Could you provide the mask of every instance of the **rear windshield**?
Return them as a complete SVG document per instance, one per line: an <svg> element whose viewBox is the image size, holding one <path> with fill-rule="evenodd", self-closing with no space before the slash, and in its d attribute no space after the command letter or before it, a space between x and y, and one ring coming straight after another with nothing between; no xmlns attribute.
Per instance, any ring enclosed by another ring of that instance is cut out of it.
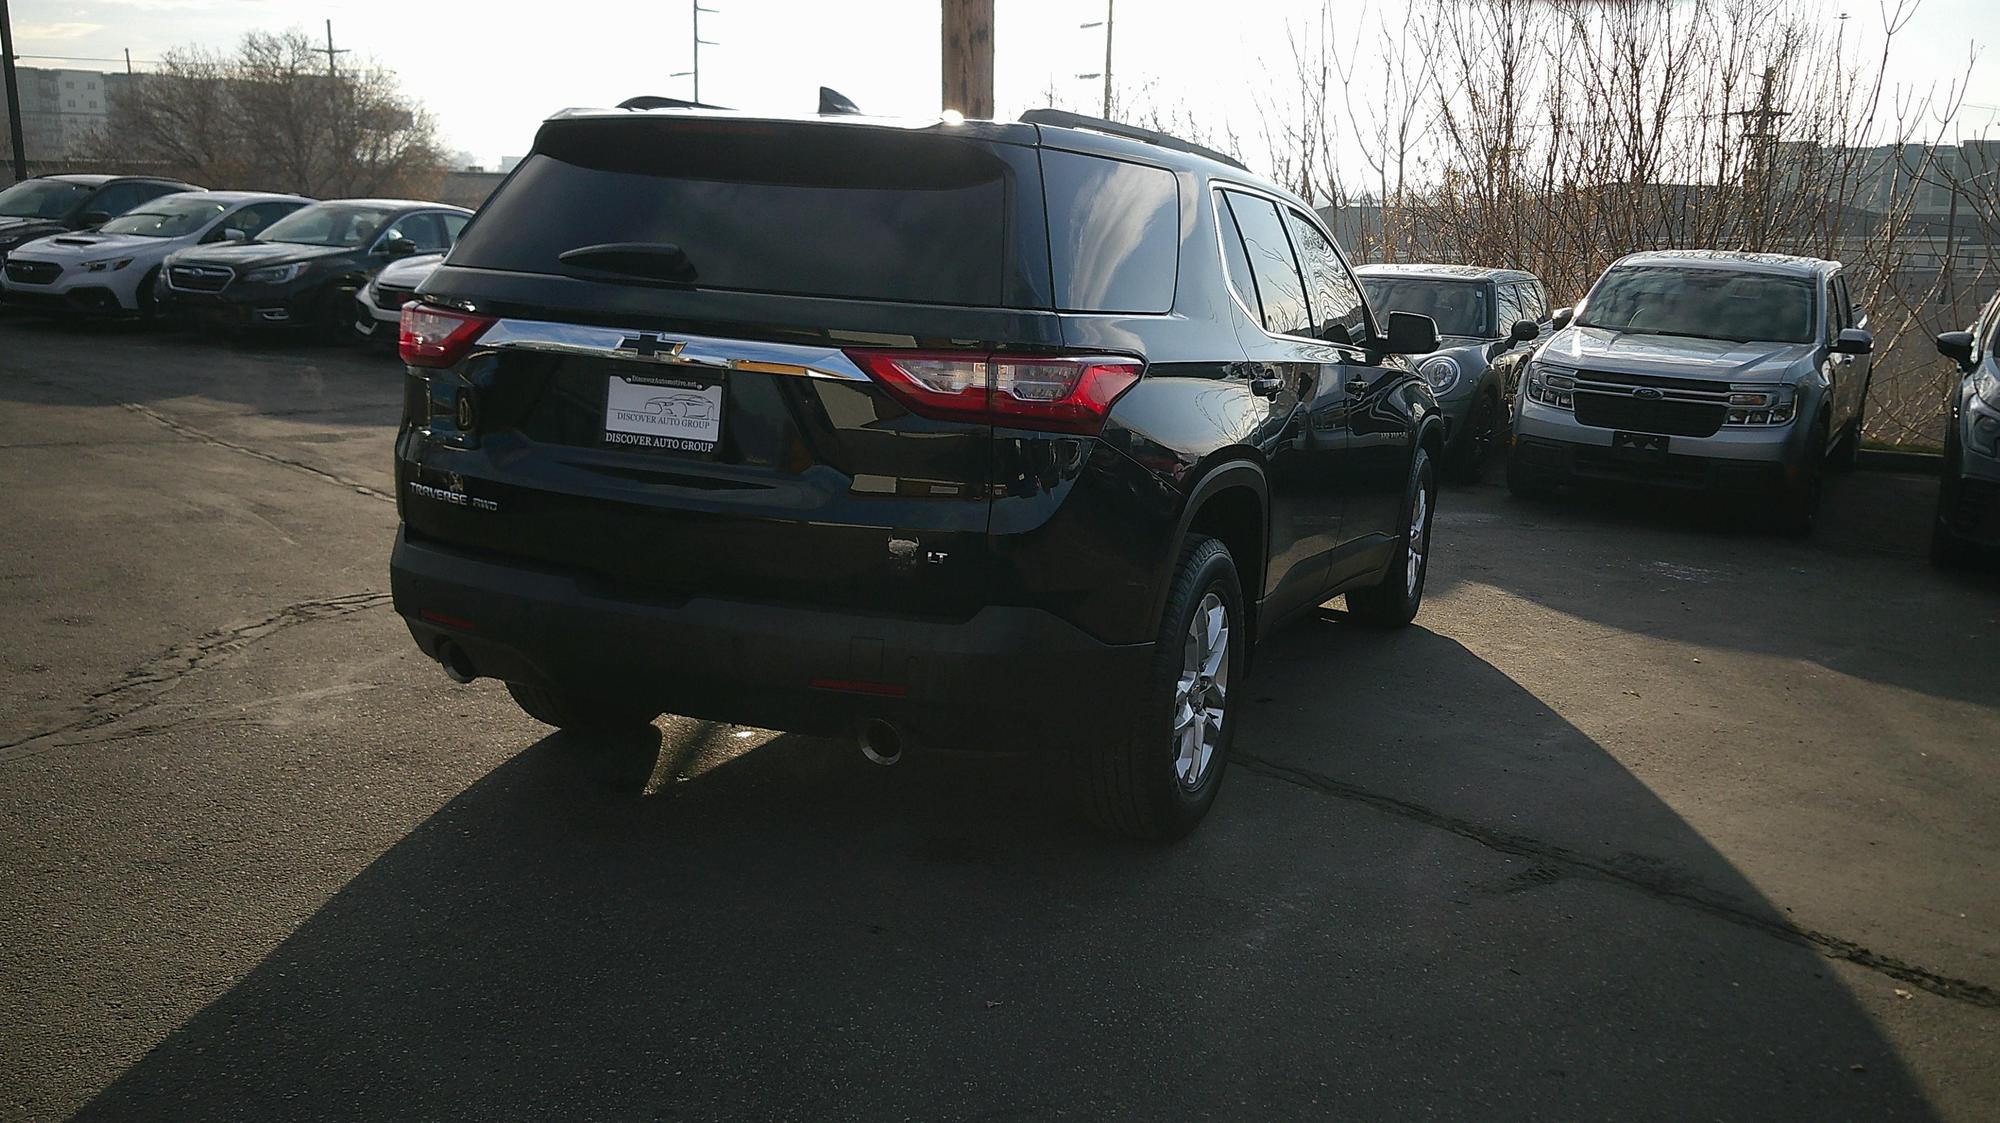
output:
<svg viewBox="0 0 2000 1123"><path fill-rule="evenodd" d="M1393 310L1431 316L1441 335L1481 338L1494 336L1488 290L1485 282L1447 281L1378 275L1359 278L1371 304L1382 316Z"/></svg>
<svg viewBox="0 0 2000 1123"><path fill-rule="evenodd" d="M613 119L560 122L545 127L536 148L465 233L450 258L453 266L606 278L558 259L567 251L622 242L675 247L694 288L977 306L1019 306L1019 291L1034 264L1010 260L1009 243L1021 180L1008 147L925 133L771 123Z"/></svg>

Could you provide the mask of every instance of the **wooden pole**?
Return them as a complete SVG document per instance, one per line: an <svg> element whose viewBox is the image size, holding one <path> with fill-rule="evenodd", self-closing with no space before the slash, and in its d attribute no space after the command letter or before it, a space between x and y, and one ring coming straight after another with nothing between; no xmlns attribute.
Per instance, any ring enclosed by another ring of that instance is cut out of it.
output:
<svg viewBox="0 0 2000 1123"><path fill-rule="evenodd" d="M4 71L4 86L7 105L14 177L17 182L27 178L21 102L18 88L12 32L7 0L0 0L0 71Z"/></svg>
<svg viewBox="0 0 2000 1123"><path fill-rule="evenodd" d="M994 113L994 0L942 0L942 101L944 109L957 111L969 118L990 119Z"/></svg>

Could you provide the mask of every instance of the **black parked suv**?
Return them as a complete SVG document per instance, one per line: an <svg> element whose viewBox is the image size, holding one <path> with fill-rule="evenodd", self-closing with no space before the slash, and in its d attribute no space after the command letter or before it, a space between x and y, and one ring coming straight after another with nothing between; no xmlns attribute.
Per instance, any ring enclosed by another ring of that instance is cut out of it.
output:
<svg viewBox="0 0 2000 1123"><path fill-rule="evenodd" d="M162 308L179 316L231 328L307 328L329 338L345 339L349 335L355 293L388 263L417 254L435 253L450 247L470 219L472 211L446 204L405 200L349 199L316 203L292 212L249 240L206 245L180 251L166 260L156 292Z"/></svg>
<svg viewBox="0 0 2000 1123"><path fill-rule="evenodd" d="M25 241L51 234L90 229L161 195L202 190L194 185L163 177L90 174L63 174L24 179L0 191L0 262L9 250Z"/></svg>
<svg viewBox="0 0 2000 1123"><path fill-rule="evenodd" d="M394 601L419 645L455 678L498 677L531 716L564 728L630 727L665 711L781 729L858 732L873 759L893 760L903 737L947 747L1071 749L1093 817L1114 830L1159 839L1188 831L1208 808L1224 771L1252 645L1283 619L1344 593L1352 616L1390 626L1410 620L1423 593L1440 437L1431 392L1401 356L1436 346L1435 324L1412 314L1378 325L1334 243L1306 205L1217 155L1165 136L1044 110L1015 123L759 119L697 110L559 114L404 312L402 350L409 374L395 467L402 524L391 560Z"/></svg>

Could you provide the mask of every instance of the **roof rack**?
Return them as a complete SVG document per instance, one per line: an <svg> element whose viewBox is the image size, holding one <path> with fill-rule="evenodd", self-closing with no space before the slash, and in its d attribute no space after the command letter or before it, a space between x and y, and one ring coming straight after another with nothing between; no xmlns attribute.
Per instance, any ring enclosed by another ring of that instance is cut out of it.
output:
<svg viewBox="0 0 2000 1123"><path fill-rule="evenodd" d="M1207 158L1246 171L1250 171L1241 161L1218 151L1165 133L1053 108L1024 111L1019 120L1026 123L1087 130L1138 141Z"/></svg>
<svg viewBox="0 0 2000 1123"><path fill-rule="evenodd" d="M639 95L620 102L615 108L630 110L643 110L663 108L716 109L725 109L726 107L682 99L655 95Z"/></svg>

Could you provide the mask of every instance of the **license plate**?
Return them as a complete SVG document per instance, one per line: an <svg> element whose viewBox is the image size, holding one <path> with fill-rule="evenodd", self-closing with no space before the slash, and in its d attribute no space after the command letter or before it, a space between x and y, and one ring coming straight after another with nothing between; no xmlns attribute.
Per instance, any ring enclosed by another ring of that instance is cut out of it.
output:
<svg viewBox="0 0 2000 1123"><path fill-rule="evenodd" d="M1620 450L1626 450L1636 454L1651 457L1664 457L1668 454L1669 437L1660 435L1625 432L1614 432L1612 438L1612 448Z"/></svg>
<svg viewBox="0 0 2000 1123"><path fill-rule="evenodd" d="M713 454L720 441L725 387L719 382L671 379L634 380L615 374L608 377L603 438L608 445L659 449L700 455Z"/></svg>

